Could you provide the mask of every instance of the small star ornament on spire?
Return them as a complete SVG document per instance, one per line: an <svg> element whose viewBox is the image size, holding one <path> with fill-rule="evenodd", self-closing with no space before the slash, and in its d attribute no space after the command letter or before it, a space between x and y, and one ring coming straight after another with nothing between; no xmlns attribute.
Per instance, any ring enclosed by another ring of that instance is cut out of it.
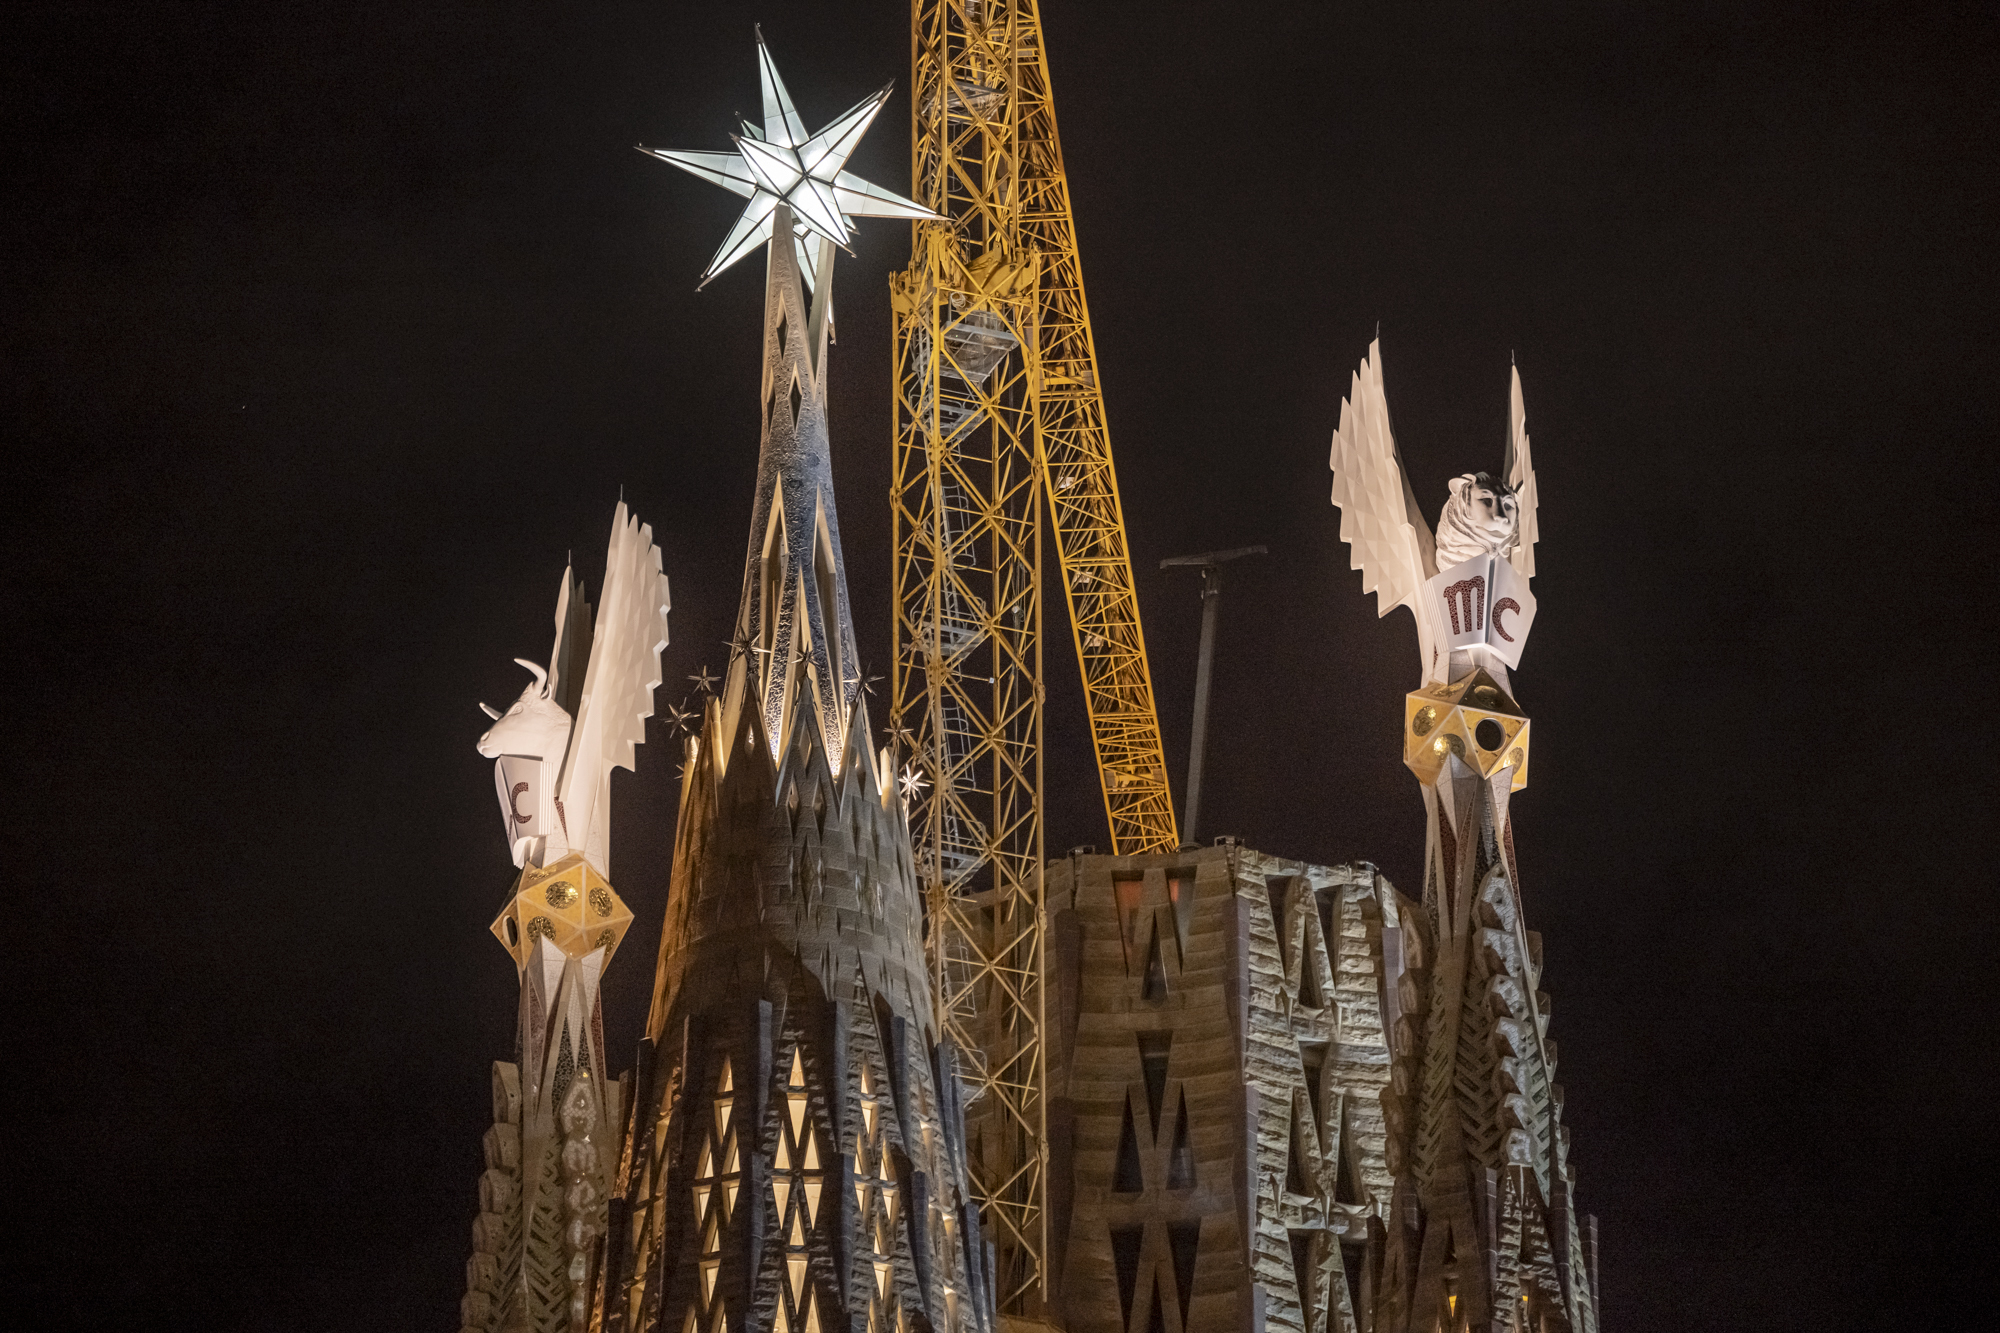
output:
<svg viewBox="0 0 2000 1333"><path fill-rule="evenodd" d="M890 95L886 86L809 137L758 30L757 40L763 107L763 127L743 122L744 134L733 136L736 154L644 148L638 149L747 198L744 210L702 276L702 285L772 239L776 206L787 204L794 219L793 235L800 266L809 284L817 284L816 249L808 240L815 235L844 248L853 234L853 216L931 219L939 216L920 204L874 185L845 170L843 166Z"/></svg>

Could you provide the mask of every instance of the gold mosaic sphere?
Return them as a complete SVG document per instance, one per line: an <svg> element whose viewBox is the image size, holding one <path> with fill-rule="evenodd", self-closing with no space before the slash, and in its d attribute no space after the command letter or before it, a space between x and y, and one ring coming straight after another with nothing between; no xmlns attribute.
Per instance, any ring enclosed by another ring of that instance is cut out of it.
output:
<svg viewBox="0 0 2000 1333"><path fill-rule="evenodd" d="M1436 708L1427 705L1422 708L1414 715L1411 725L1413 734L1420 737L1426 735L1435 725L1438 716Z"/></svg>
<svg viewBox="0 0 2000 1333"><path fill-rule="evenodd" d="M1523 765L1525 756L1522 748L1516 747L1508 754L1508 763L1518 772Z"/></svg>
<svg viewBox="0 0 2000 1333"><path fill-rule="evenodd" d="M1498 709L1504 706L1504 698L1498 689L1489 685L1480 685L1470 691L1469 702L1481 708Z"/></svg>
<svg viewBox="0 0 2000 1333"><path fill-rule="evenodd" d="M577 901L578 891L572 883L565 879L559 879L548 885L544 894L545 900L550 907L560 909L568 908Z"/></svg>
<svg viewBox="0 0 2000 1333"><path fill-rule="evenodd" d="M608 950L612 948L616 942L614 931L608 928L600 932L596 942L597 947Z"/></svg>
<svg viewBox="0 0 2000 1333"><path fill-rule="evenodd" d="M1439 737L1432 744L1433 752L1440 757L1448 752L1462 759L1465 754L1465 745L1463 739L1455 734L1447 734Z"/></svg>
<svg viewBox="0 0 2000 1333"><path fill-rule="evenodd" d="M541 938L553 938L554 932L553 924L548 917L538 915L530 920L527 924L527 934L530 940Z"/></svg>
<svg viewBox="0 0 2000 1333"><path fill-rule="evenodd" d="M594 912L601 917L610 915L613 909L613 900L608 889L600 885L591 889L589 895L589 902Z"/></svg>

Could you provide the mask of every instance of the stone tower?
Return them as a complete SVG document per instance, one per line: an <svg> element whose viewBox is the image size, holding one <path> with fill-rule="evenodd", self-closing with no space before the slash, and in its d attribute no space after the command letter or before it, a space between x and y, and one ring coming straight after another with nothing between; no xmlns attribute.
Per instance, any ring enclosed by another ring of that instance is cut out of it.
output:
<svg viewBox="0 0 2000 1333"><path fill-rule="evenodd" d="M807 310L795 245L769 246L764 349L762 451L736 639L724 685L687 747L670 899L610 1230L603 1327L647 1333L989 1333L991 1260L968 1191L954 1052L937 1037L923 960L921 899L889 751L874 752L854 651L828 456L825 379L831 246L822 248L812 306ZM773 230L792 236L790 210L779 204Z"/></svg>
<svg viewBox="0 0 2000 1333"><path fill-rule="evenodd" d="M1405 759L1422 783L1429 831L1421 910L1405 913L1390 1086L1383 1099L1396 1184L1389 1214L1376 1326L1381 1332L1597 1333L1595 1218L1578 1218L1555 1042L1549 1034L1551 999L1542 986L1542 938L1526 927L1510 814L1510 795L1527 780L1528 719L1511 694L1504 664L1454 655L1449 680L1411 693L1406 700Z"/></svg>
<svg viewBox="0 0 2000 1333"><path fill-rule="evenodd" d="M1541 938L1527 927L1510 805L1532 771L1531 725L1512 684L1538 610L1532 588L1539 535L1538 494L1519 370L1511 371L1506 452L1498 474L1468 473L1453 479L1434 531L1418 506L1390 429L1379 340L1355 372L1332 444L1333 500L1342 510L1341 533L1382 615L1407 604L1417 622L1422 686L1405 697L1402 759L1421 782L1428 844L1419 909L1404 912L1394 990L1384 998L1393 1059L1384 1098L1389 1170L1394 1177L1373 1312L1376 1333L1597 1333L1595 1221L1579 1220L1542 964Z"/></svg>
<svg viewBox="0 0 2000 1333"><path fill-rule="evenodd" d="M1469 849L1481 891L1469 899L1437 889L1460 855L1455 828L1487 829L1485 857L1501 856L1506 825L1450 789L1443 795L1424 902L1405 897L1367 863L1323 868L1234 845L1123 857L1079 853L1048 865L1049 1133L1052 1304L1068 1333L1587 1333L1596 1331L1595 1221L1578 1218L1540 976L1540 937L1525 930L1507 879Z"/></svg>
<svg viewBox="0 0 2000 1333"><path fill-rule="evenodd" d="M1080 854L1050 863L1049 1155L1054 1302L1069 1333L1360 1333L1371 1321L1393 1185L1381 1097L1391 1075L1389 1042L1404 912L1415 908L1369 865L1308 866L1222 841L1209 848L1127 857Z"/></svg>
<svg viewBox="0 0 2000 1333"><path fill-rule="evenodd" d="M600 985L603 970L632 919L622 902L580 853L546 867L526 866L493 929L514 956L520 975L516 1062L495 1062L492 1072L493 1122L481 1140L485 1159L461 1316L465 1333L563 1333L583 1326L589 1314L606 1214L607 1185L615 1170L626 1085L606 1079Z"/></svg>

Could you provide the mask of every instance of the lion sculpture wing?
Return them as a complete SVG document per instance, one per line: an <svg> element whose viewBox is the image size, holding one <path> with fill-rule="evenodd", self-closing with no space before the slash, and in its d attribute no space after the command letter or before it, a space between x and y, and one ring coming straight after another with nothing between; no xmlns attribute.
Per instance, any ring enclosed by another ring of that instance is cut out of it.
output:
<svg viewBox="0 0 2000 1333"><path fill-rule="evenodd" d="M1518 541L1509 558L1513 567L1523 578L1532 579L1535 572L1534 547L1538 539L1537 503L1538 497L1528 435L1525 426L1525 408L1520 374L1516 365L1512 370L1510 395L1509 432L1504 469L1504 479L1516 498L1518 521Z"/></svg>
<svg viewBox="0 0 2000 1333"><path fill-rule="evenodd" d="M1426 580L1435 572L1434 538L1417 504L1392 435L1383 385L1381 355L1377 338L1354 376L1331 447L1332 501L1341 511L1340 537L1350 545L1353 568L1363 573L1363 592L1377 595L1378 615L1385 617L1398 606L1409 605L1418 624L1422 656L1427 667L1432 660L1429 625L1416 600Z"/></svg>

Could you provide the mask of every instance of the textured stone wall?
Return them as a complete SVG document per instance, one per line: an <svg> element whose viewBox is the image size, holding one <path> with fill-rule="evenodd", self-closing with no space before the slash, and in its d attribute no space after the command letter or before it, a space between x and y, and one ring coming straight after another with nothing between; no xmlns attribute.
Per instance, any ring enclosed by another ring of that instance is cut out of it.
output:
<svg viewBox="0 0 2000 1333"><path fill-rule="evenodd" d="M519 1063L496 1062L492 1076L494 1121L483 1137L484 1162L461 1314L462 1333L565 1333L585 1320L598 1282L599 1242L605 1232L607 1186L616 1173L618 1135L625 1118L627 1083L605 1079L599 981L607 950L579 941L567 953L544 934L523 951L517 1034ZM528 867L523 883L558 872Z"/></svg>
<svg viewBox="0 0 2000 1333"><path fill-rule="evenodd" d="M1513 1333L1597 1333L1594 1221L1575 1212L1575 1171L1561 1114L1557 1045L1550 1035L1551 999L1543 985L1540 936L1526 927L1510 815L1513 773L1507 767L1488 777L1442 747L1423 772L1428 831L1422 909L1404 912L1390 1083L1382 1102L1389 1122L1389 1167L1396 1179L1374 1306L1375 1333ZM1498 686L1484 685L1494 706L1519 712ZM1477 676L1428 694L1482 689Z"/></svg>
<svg viewBox="0 0 2000 1333"><path fill-rule="evenodd" d="M619 1264L605 1304L605 1328L664 1332L981 1333L990 1326L990 1258L969 1200L955 1054L936 1039L922 966L920 908L901 803L881 789L865 745L867 717L857 704L837 771L821 742L826 732L808 702L775 761L756 718L744 711L733 734L722 732L722 710L714 705L686 768L673 882L644 1065L625 1156L626 1234L612 1237Z"/></svg>
<svg viewBox="0 0 2000 1333"><path fill-rule="evenodd" d="M1400 907L1393 889L1368 865L1318 868L1230 845L1142 857L1074 856L1049 865L1050 1210L1056 1310L1071 1333L1359 1329L1353 1310L1365 1302L1390 1192L1380 1095L1390 1076L1385 997L1395 992L1389 961Z"/></svg>

